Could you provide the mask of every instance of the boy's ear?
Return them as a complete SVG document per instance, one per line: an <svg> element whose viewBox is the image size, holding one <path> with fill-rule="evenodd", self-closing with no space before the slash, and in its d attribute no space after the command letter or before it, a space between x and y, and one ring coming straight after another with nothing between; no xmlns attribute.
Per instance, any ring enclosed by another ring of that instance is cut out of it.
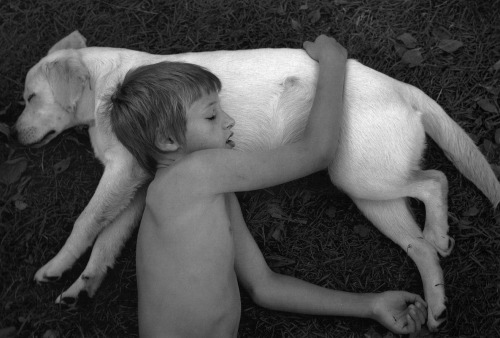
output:
<svg viewBox="0 0 500 338"><path fill-rule="evenodd" d="M157 146L163 151L169 152L173 152L178 150L180 146L176 141L169 137L165 140L157 141Z"/></svg>

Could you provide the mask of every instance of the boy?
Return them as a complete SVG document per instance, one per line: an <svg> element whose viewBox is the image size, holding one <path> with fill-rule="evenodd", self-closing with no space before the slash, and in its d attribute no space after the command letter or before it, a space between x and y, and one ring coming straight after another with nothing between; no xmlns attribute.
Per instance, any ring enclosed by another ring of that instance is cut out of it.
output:
<svg viewBox="0 0 500 338"><path fill-rule="evenodd" d="M315 99L302 140L265 152L234 152L231 129L235 121L221 110L218 94L222 84L213 74L197 66L179 63L164 63L141 67L129 72L110 100L108 112L112 128L117 137L145 169L155 176L148 189L145 208L139 231L137 247L137 269L139 300L139 329L141 337L236 337L240 316L240 299L238 281L247 289L256 303L272 309L313 314L355 316L375 319L393 331L403 334L418 331L426 318L426 304L419 296L403 292L387 292L379 294L354 294L325 289L288 276L278 275L270 270L247 228L234 192L259 189L283 183L326 168L334 158L342 116L345 65L347 53L335 40L320 35L314 43L307 42L303 45L310 56L319 61L319 74Z"/></svg>

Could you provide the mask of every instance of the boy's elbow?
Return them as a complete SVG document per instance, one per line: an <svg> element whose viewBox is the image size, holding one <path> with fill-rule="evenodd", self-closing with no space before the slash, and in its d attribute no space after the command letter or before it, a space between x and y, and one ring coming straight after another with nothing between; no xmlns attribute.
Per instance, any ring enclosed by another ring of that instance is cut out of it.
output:
<svg viewBox="0 0 500 338"><path fill-rule="evenodd" d="M273 296L274 272L270 271L265 278L261 280L257 283L252 284L247 290L253 302L258 305L265 308L269 308L271 303L270 301Z"/></svg>

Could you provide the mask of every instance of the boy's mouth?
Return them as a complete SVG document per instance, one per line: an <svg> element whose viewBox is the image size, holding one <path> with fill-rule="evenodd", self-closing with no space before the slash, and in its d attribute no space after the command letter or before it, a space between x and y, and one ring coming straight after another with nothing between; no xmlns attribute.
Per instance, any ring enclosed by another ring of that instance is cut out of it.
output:
<svg viewBox="0 0 500 338"><path fill-rule="evenodd" d="M233 133L231 133L226 141L226 144L230 146L232 149L235 145L235 143L232 139L231 141L231 137L233 136Z"/></svg>

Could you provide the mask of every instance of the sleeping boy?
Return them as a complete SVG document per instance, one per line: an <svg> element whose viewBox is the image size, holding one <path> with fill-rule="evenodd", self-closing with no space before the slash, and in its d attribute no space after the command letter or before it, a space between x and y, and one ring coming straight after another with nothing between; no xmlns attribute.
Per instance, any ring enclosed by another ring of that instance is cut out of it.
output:
<svg viewBox="0 0 500 338"><path fill-rule="evenodd" d="M333 161L337 147L343 113L343 90L347 52L332 38L321 36L314 42L304 42L304 48L311 57L319 62L319 68L316 93L307 125L301 140L269 151L243 152L233 150L232 131L235 121L221 109L218 94L222 85L217 77L203 68L192 64L168 62L144 66L131 70L109 99L107 111L112 130L119 140L154 178L148 188L145 208L138 235L137 260L139 331L141 337L237 337L241 306L238 282L246 289L257 304L271 309L321 315L354 316L374 319L396 333L417 332L426 321L426 303L417 295L400 291L364 294L357 294L327 289L271 271L247 228L234 192L254 190L284 183L324 169Z"/></svg>

